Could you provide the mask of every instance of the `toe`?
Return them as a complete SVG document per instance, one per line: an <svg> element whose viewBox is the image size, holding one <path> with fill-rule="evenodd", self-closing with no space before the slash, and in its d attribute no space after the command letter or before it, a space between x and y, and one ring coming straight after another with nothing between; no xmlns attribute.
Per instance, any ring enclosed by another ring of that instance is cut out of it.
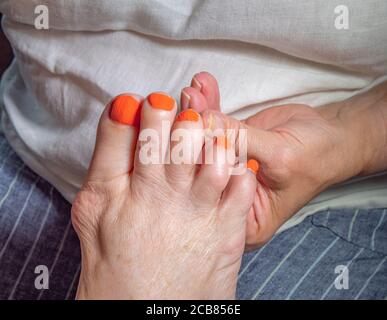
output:
<svg viewBox="0 0 387 320"><path fill-rule="evenodd" d="M198 90L194 88L190 87L185 87L181 92L181 104L182 110L185 110L189 108L196 110L197 112L201 112L209 108L207 101L203 94Z"/></svg>
<svg viewBox="0 0 387 320"><path fill-rule="evenodd" d="M157 92L149 95L144 101L142 105L140 131L138 140L133 173L135 175L137 174L158 176L164 172L164 164L169 163L169 151L170 133L177 109L176 101L170 96L164 93Z"/></svg>
<svg viewBox="0 0 387 320"><path fill-rule="evenodd" d="M220 213L219 217L222 221L226 233L230 234L228 241L228 248L232 251L238 252L240 249L246 246L246 230L249 226L248 220L249 212L252 207L255 194L255 190L257 185L256 172L251 169L246 170L246 166L243 174L236 175L232 175L219 203ZM244 233L238 233L237 230L244 230Z"/></svg>
<svg viewBox="0 0 387 320"><path fill-rule="evenodd" d="M88 177L88 181L107 181L124 174L128 174L132 168L134 152L138 131L142 97L132 94L122 94L113 99L106 107L101 116L98 127L95 147L93 157L89 168Z"/></svg>
<svg viewBox="0 0 387 320"><path fill-rule="evenodd" d="M256 175L259 169L258 161L252 159L247 162L247 167L242 174L232 175L225 191L222 196L221 204L223 208L227 209L231 214L247 216L247 214L252 207L256 189L257 183Z"/></svg>
<svg viewBox="0 0 387 320"><path fill-rule="evenodd" d="M190 188L196 171L197 165L200 161L204 138L203 126L201 117L199 113L192 109L186 109L177 116L173 126L171 135L170 162L171 164L166 166L167 178L173 186L185 186Z"/></svg>
<svg viewBox="0 0 387 320"><path fill-rule="evenodd" d="M235 152L233 144L228 139L226 136L219 134L213 139L206 137L205 139L204 158L204 162L201 166L198 174L193 184L192 191L192 195L201 203L206 205L213 206L218 203L225 188L227 186L235 159Z"/></svg>
<svg viewBox="0 0 387 320"><path fill-rule="evenodd" d="M207 100L208 108L215 110L220 110L220 93L218 83L214 76L207 72L200 72L194 76L191 82L191 87L192 87L200 91Z"/></svg>

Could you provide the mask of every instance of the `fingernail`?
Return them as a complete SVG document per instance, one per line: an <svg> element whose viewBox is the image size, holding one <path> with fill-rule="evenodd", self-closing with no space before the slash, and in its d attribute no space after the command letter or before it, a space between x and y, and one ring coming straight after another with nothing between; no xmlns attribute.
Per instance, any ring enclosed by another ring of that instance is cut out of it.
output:
<svg viewBox="0 0 387 320"><path fill-rule="evenodd" d="M150 104L153 108L169 111L170 111L174 108L175 104L175 100L173 98L168 95L161 93L151 93L153 94L149 95L148 100Z"/></svg>
<svg viewBox="0 0 387 320"><path fill-rule="evenodd" d="M195 76L194 76L192 80L192 87L195 88L200 91L202 87L201 83L197 80Z"/></svg>
<svg viewBox="0 0 387 320"><path fill-rule="evenodd" d="M176 117L176 121L195 121L195 122L199 121L199 117L200 117L198 113L192 109L191 110L190 108L183 111Z"/></svg>
<svg viewBox="0 0 387 320"><path fill-rule="evenodd" d="M217 136L215 139L215 144L224 148L225 149L229 149L230 145L230 143L229 139L225 136Z"/></svg>
<svg viewBox="0 0 387 320"><path fill-rule="evenodd" d="M181 92L181 106L183 110L188 109L190 105L190 97L183 89Z"/></svg>
<svg viewBox="0 0 387 320"><path fill-rule="evenodd" d="M256 175L259 170L259 165L258 161L257 161L253 159L249 159L251 160L248 160L247 164L247 168L253 172Z"/></svg>
<svg viewBox="0 0 387 320"><path fill-rule="evenodd" d="M115 121L122 124L138 127L140 122L140 102L133 97L128 95L119 95L113 100L111 104L110 115L111 120Z"/></svg>

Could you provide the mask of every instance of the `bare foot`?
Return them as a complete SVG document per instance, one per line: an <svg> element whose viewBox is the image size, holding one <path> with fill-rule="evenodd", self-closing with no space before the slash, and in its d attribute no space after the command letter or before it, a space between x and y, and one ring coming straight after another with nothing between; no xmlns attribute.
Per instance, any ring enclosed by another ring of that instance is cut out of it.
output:
<svg viewBox="0 0 387 320"><path fill-rule="evenodd" d="M153 139L143 139L147 132L157 133L158 138L166 134L172 150L179 143L173 137L178 130L189 131L188 139L183 140L185 150L201 150L204 143L202 132L203 124L200 114L192 110L183 111L175 120L177 107L175 101L166 94L153 93L143 101L141 97L131 94L121 95L106 107L99 124L95 150L87 178L73 205L72 214L73 223L80 240L82 253L82 268L77 295L80 299L234 299L238 271L245 244L246 217L252 205L256 186L255 174L249 169L242 175L230 176L230 164L226 159L224 149L234 152L232 143L226 144L219 139L214 148L216 155L212 163L199 165L196 153L191 151L183 158L193 160L180 164L164 164L170 153ZM142 151L150 146L157 150L162 162L146 164Z"/></svg>

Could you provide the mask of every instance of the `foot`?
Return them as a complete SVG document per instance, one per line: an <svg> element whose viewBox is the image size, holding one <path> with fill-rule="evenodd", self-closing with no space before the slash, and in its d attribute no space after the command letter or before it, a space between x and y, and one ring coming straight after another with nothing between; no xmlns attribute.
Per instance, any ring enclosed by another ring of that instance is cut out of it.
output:
<svg viewBox="0 0 387 320"><path fill-rule="evenodd" d="M184 111L175 118L177 107L175 101L164 93L153 93L144 100L140 96L129 94L120 95L107 106L100 119L95 149L86 180L73 205L72 212L73 224L80 240L82 253L82 268L77 295L79 299L227 299L234 298L237 276L245 243L246 217L252 205L256 183L255 173L248 169L243 175L230 176L230 162L225 155L234 153L233 142L224 143L224 139L217 138L211 154L203 134L203 122L200 114L191 109ZM213 155L213 160L200 165L202 148L206 159ZM167 137L167 143L157 141L157 137ZM176 155L181 163L172 161ZM178 149L186 151L182 157ZM178 139L183 132L183 139Z"/></svg>

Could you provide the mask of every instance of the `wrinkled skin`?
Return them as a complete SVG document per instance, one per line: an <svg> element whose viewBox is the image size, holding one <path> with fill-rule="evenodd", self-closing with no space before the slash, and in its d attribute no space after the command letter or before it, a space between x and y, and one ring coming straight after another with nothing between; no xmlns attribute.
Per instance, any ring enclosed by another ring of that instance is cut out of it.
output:
<svg viewBox="0 0 387 320"><path fill-rule="evenodd" d="M94 155L86 182L74 201L72 212L73 224L80 239L82 255L82 268L77 296L81 299L228 299L234 298L237 276L245 243L246 216L252 204L256 178L248 169L244 175L230 177L227 163L216 162L208 165L142 165L138 159L138 148L132 164L131 144L136 143L134 128L111 122L106 110L101 118ZM175 111L155 111L147 105L143 105L141 127L157 126L158 121L175 115ZM182 127L190 125L185 121L176 125ZM202 127L201 121L194 125ZM113 169L111 164L117 164Z"/></svg>

